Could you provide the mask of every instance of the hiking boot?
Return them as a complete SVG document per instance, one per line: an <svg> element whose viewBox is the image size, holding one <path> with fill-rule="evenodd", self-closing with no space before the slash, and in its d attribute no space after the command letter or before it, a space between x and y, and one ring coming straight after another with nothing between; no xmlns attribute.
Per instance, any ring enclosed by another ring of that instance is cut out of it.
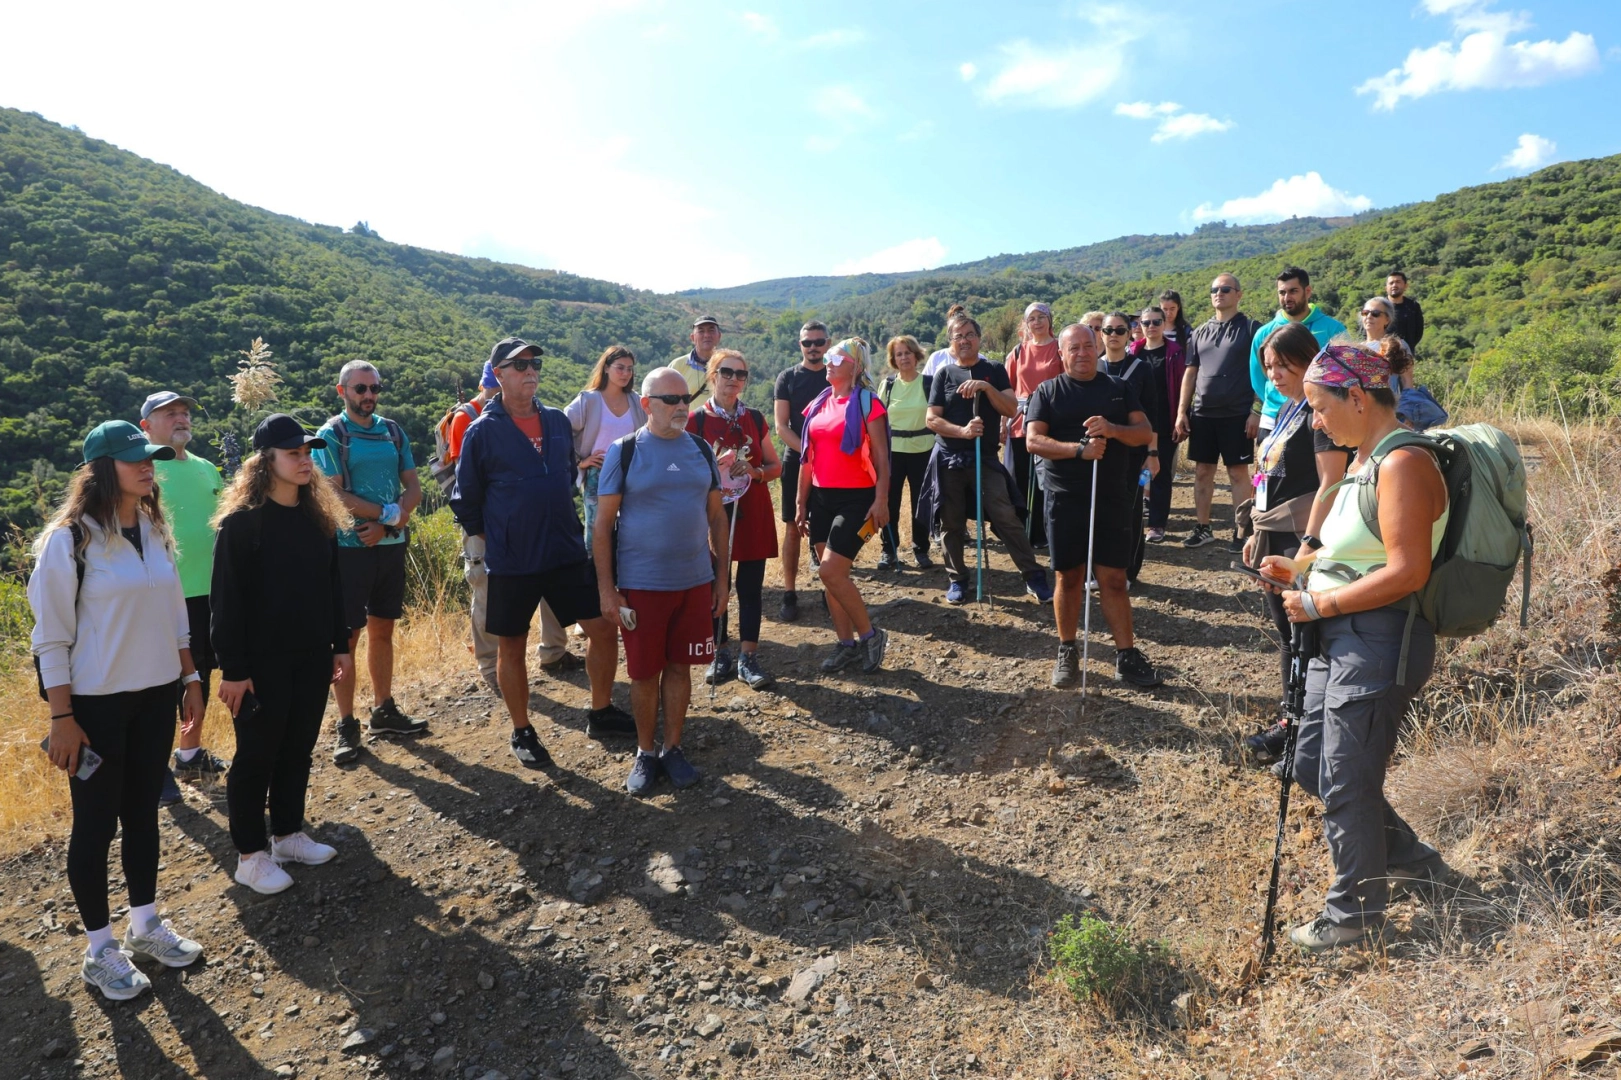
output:
<svg viewBox="0 0 1621 1080"><path fill-rule="evenodd" d="M948 586L945 596L946 603L953 605L963 605L966 601L966 591L964 586L961 582L951 581Z"/></svg>
<svg viewBox="0 0 1621 1080"><path fill-rule="evenodd" d="M183 801L184 796L178 785L173 770L166 769L158 801L160 807L174 805Z"/></svg>
<svg viewBox="0 0 1621 1080"><path fill-rule="evenodd" d="M713 662L705 668L703 682L707 685L721 685L732 680L735 676L736 670L731 656L728 650L717 648Z"/></svg>
<svg viewBox="0 0 1621 1080"><path fill-rule="evenodd" d="M865 654L862 671L866 673L871 673L881 669L887 647L887 631L874 625L872 635L859 643Z"/></svg>
<svg viewBox="0 0 1621 1080"><path fill-rule="evenodd" d="M1146 543L1155 544L1162 544L1166 542L1166 530L1161 527L1153 527L1148 529L1145 538Z"/></svg>
<svg viewBox="0 0 1621 1080"><path fill-rule="evenodd" d="M123 951L129 955L142 955L155 960L167 967L180 968L188 966L199 958L203 951L201 945L176 933L169 920L164 920L151 927L145 934L137 934L132 922L127 928L123 941Z"/></svg>
<svg viewBox="0 0 1621 1080"><path fill-rule="evenodd" d="M1051 685L1056 688L1066 688L1076 685L1080 678L1080 655L1078 647L1073 643L1061 643L1051 676Z"/></svg>
<svg viewBox="0 0 1621 1080"><path fill-rule="evenodd" d="M1342 926L1326 916L1321 916L1309 922L1291 929L1288 936L1291 943L1309 952L1318 952L1366 941L1377 942L1383 938L1383 927L1366 926L1362 927Z"/></svg>
<svg viewBox="0 0 1621 1080"><path fill-rule="evenodd" d="M1288 731L1288 724L1281 720L1264 731L1245 738L1244 748L1257 764L1266 765L1280 759L1286 746Z"/></svg>
<svg viewBox="0 0 1621 1080"><path fill-rule="evenodd" d="M1410 896L1423 899L1433 892L1436 886L1446 880L1449 869L1440 854L1436 853L1428 858L1410 864L1391 864L1387 866L1386 876L1388 880L1390 900L1394 900Z"/></svg>
<svg viewBox="0 0 1621 1080"><path fill-rule="evenodd" d="M582 658L575 654L566 651L554 660L539 664L540 671L548 676L556 678L568 673L582 670L585 666Z"/></svg>
<svg viewBox="0 0 1621 1080"><path fill-rule="evenodd" d="M914 549L913 555L916 568L920 570L925 570L933 568L935 564L929 554L928 549Z"/></svg>
<svg viewBox="0 0 1621 1080"><path fill-rule="evenodd" d="M122 951L116 943L109 943L98 955L92 956L87 950L81 965L81 976L86 983L100 990L108 1000L120 1001L132 999L150 988L150 979L134 966L128 954Z"/></svg>
<svg viewBox="0 0 1621 1080"><path fill-rule="evenodd" d="M279 839L272 838L271 847L271 857L278 865L290 862L306 865L321 865L332 860L337 854L336 848L313 840L303 830Z"/></svg>
<svg viewBox="0 0 1621 1080"><path fill-rule="evenodd" d="M230 762L216 756L206 749L200 748L189 761L182 759L179 751L174 751L171 773L182 775L189 780L199 780L212 776L224 776L229 770Z"/></svg>
<svg viewBox="0 0 1621 1080"><path fill-rule="evenodd" d="M1044 571L1038 570L1031 572L1025 576L1025 592L1042 603L1047 603L1052 600L1053 592Z"/></svg>
<svg viewBox="0 0 1621 1080"><path fill-rule="evenodd" d="M1147 688L1160 685L1163 679L1148 661L1141 651L1133 647L1117 651L1116 668L1116 679L1138 687Z"/></svg>
<svg viewBox="0 0 1621 1080"><path fill-rule="evenodd" d="M661 774L660 759L655 754L637 751L632 768L626 782L626 791L632 795L641 796L649 793Z"/></svg>
<svg viewBox="0 0 1621 1080"><path fill-rule="evenodd" d="M785 591L778 614L778 621L786 623L797 622L799 618L798 597L795 591Z"/></svg>
<svg viewBox="0 0 1621 1080"><path fill-rule="evenodd" d="M765 690L774 684L774 678L760 668L757 653L744 652L739 658L737 668L738 678L752 690Z"/></svg>
<svg viewBox="0 0 1621 1080"><path fill-rule="evenodd" d="M525 766L532 769L540 769L552 767L553 761L547 750L540 741L532 726L527 725L514 729L510 739L510 746L515 757Z"/></svg>
<svg viewBox="0 0 1621 1080"><path fill-rule="evenodd" d="M637 732L634 717L611 702L601 709L588 710L586 733L588 737L593 739L635 737Z"/></svg>
<svg viewBox="0 0 1621 1080"><path fill-rule="evenodd" d="M271 857L269 852L261 851L246 855L239 855L239 864L232 878L237 882L262 895L274 895L292 886L293 880Z"/></svg>
<svg viewBox="0 0 1621 1080"><path fill-rule="evenodd" d="M362 746L359 722L354 716L342 717L338 722L336 739L333 756L334 763L340 765L350 764L357 759Z"/></svg>
<svg viewBox="0 0 1621 1080"><path fill-rule="evenodd" d="M840 642L835 645L833 652L821 662L820 669L826 673L835 673L863 659L866 650L859 642L846 643Z"/></svg>
<svg viewBox="0 0 1621 1080"><path fill-rule="evenodd" d="M1182 546L1189 549L1196 548L1215 542L1215 538L1211 526L1207 524L1196 524L1189 536L1182 541Z"/></svg>
<svg viewBox="0 0 1621 1080"><path fill-rule="evenodd" d="M679 746L665 748L658 757L659 768L677 790L691 787L698 783L701 778L700 772L688 762Z"/></svg>
<svg viewBox="0 0 1621 1080"><path fill-rule="evenodd" d="M399 710L392 696L371 710L368 728L371 733L386 735L411 736L420 735L428 730L428 721L413 719Z"/></svg>
<svg viewBox="0 0 1621 1080"><path fill-rule="evenodd" d="M879 570L890 571L897 569L898 563L895 551L886 547L881 553L875 567Z"/></svg>

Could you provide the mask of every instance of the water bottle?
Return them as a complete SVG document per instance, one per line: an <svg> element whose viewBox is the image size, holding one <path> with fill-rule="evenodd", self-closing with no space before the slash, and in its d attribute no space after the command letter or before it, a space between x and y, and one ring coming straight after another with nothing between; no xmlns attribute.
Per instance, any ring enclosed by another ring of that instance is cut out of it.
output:
<svg viewBox="0 0 1621 1080"><path fill-rule="evenodd" d="M1141 470L1139 476L1139 486L1145 490L1150 486L1151 480L1150 470L1145 465Z"/></svg>

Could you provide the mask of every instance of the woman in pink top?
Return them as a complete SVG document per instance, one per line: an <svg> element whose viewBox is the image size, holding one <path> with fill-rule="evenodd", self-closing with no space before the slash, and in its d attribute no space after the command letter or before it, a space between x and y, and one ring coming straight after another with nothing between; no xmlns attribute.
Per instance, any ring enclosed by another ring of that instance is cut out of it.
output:
<svg viewBox="0 0 1621 1080"><path fill-rule="evenodd" d="M889 460L886 410L862 378L871 346L855 338L840 342L825 354L828 388L805 408L804 451L799 477L797 526L810 540L820 559L819 573L838 640L835 650L821 665L822 671L834 673L860 660L866 673L881 667L888 638L885 631L873 625L849 570L865 539L888 523Z"/></svg>
<svg viewBox="0 0 1621 1080"><path fill-rule="evenodd" d="M1024 501L1017 508L1033 547L1040 548L1046 545L1044 514L1031 511L1043 507L1043 496L1024 437L1024 414L1030 397L1038 386L1062 373L1064 368L1056 338L1052 334L1051 308L1045 303L1032 303L1026 308L1020 330L1020 342L1007 357L1006 367L1011 387L1018 401L1018 411L1008 422L1007 446L1011 459L1010 468Z"/></svg>

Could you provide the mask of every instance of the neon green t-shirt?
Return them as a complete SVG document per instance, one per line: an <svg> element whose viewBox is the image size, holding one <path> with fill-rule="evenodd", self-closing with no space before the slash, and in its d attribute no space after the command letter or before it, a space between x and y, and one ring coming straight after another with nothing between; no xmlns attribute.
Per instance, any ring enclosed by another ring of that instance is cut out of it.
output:
<svg viewBox="0 0 1621 1080"><path fill-rule="evenodd" d="M185 460L154 461L155 476L161 492L161 506L171 528L177 547L177 567L184 594L187 598L207 595L210 591L216 530L211 523L224 483L217 466L193 453L188 453Z"/></svg>

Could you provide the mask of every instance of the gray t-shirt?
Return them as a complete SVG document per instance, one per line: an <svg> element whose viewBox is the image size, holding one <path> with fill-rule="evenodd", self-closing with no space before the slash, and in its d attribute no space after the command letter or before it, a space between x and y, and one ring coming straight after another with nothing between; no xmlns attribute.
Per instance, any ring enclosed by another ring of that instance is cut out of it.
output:
<svg viewBox="0 0 1621 1080"><path fill-rule="evenodd" d="M660 438L645 427L637 432L628 480L620 467L620 444L616 441L606 452L598 482L598 496L622 495L617 531L617 571L619 588L674 592L713 582L715 575L708 539L708 492L720 488L719 478L711 451L684 430L674 439Z"/></svg>
<svg viewBox="0 0 1621 1080"><path fill-rule="evenodd" d="M1247 415L1251 410L1255 395L1250 380L1250 351L1257 323L1241 313L1224 323L1212 318L1194 330L1188 347L1187 366L1198 371L1192 408L1193 415L1206 418L1227 418Z"/></svg>

